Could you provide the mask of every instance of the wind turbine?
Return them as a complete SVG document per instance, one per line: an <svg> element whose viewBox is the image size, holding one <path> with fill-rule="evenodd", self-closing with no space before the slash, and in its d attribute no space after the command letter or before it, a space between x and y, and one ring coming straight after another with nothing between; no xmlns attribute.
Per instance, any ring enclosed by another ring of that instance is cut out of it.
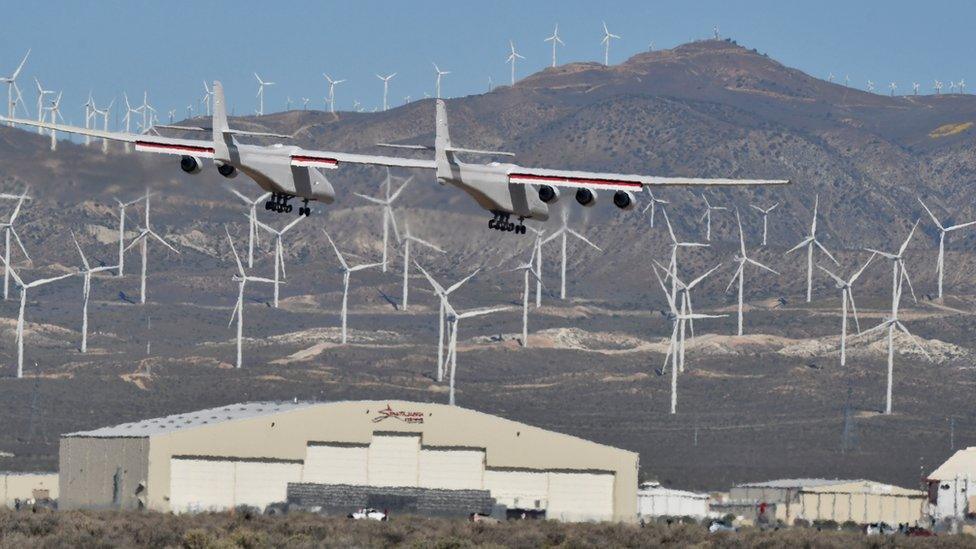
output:
<svg viewBox="0 0 976 549"><path fill-rule="evenodd" d="M26 115L27 109L23 102L21 92L16 83L16 81L28 58L31 52L30 48L15 71L10 76L4 77L0 77L0 83L7 83L7 118L16 118L16 104L20 103Z"/></svg>
<svg viewBox="0 0 976 549"><path fill-rule="evenodd" d="M439 325L437 382L442 382L446 367L444 355L445 337L445 326L446 316L448 309L453 310L448 300L448 296L455 291L472 278L480 271L480 268L460 280L446 289L441 285L425 270L415 261L415 266L419 269L428 281L437 295L440 303L439 312Z"/></svg>
<svg viewBox="0 0 976 549"><path fill-rule="evenodd" d="M119 236L118 249L118 265L117 276L120 277L124 276L124 259L125 245L124 241L125 229L125 223L126 217L125 212L125 208L144 199L148 200L148 196L141 196L128 202L123 202L115 198L115 200L119 206L119 228L118 232ZM147 195L150 194L147 189Z"/></svg>
<svg viewBox="0 0 976 549"><path fill-rule="evenodd" d="M970 226L976 225L976 221L972 221L945 227L924 203L919 197L918 200L938 228L940 233L939 242L939 253L937 263L938 287L938 298L941 302L943 296L944 261L945 243L947 233Z"/></svg>
<svg viewBox="0 0 976 549"><path fill-rule="evenodd" d="M85 104L83 105L85 109L85 129L92 129L95 116L93 109L95 105L91 91ZM91 142L91 138L89 135L85 135L85 145L89 146Z"/></svg>
<svg viewBox="0 0 976 549"><path fill-rule="evenodd" d="M816 236L817 222L817 216L819 201L819 194L815 199L815 204L811 226L810 234L803 240L785 253L788 254L807 246L807 284L806 303L811 302L812 296L812 279L814 259L813 258L815 247L819 248L836 265L840 265L837 261L823 245L819 241Z"/></svg>
<svg viewBox="0 0 976 549"><path fill-rule="evenodd" d="M72 238L83 264L83 269L81 273L83 276L83 298L82 321L82 340L80 350L83 354L87 352L88 327L88 308L91 289L91 276L98 273L116 269L116 266L106 266L92 267L89 263L76 238L72 230Z"/></svg>
<svg viewBox="0 0 976 549"><path fill-rule="evenodd" d="M290 97L290 95L286 96L286 107L285 112L291 111L291 106L293 102Z"/></svg>
<svg viewBox="0 0 976 549"><path fill-rule="evenodd" d="M304 97L301 98L302 104L302 110L306 112L310 101L310 98Z"/></svg>
<svg viewBox="0 0 976 549"><path fill-rule="evenodd" d="M568 209L562 209L562 226L542 241L542 245L560 237L561 237L561 280L560 299L565 300L566 296L566 278L567 256L567 238L571 235L584 242L598 251L602 252L601 248L590 241L580 233L568 227Z"/></svg>
<svg viewBox="0 0 976 549"><path fill-rule="evenodd" d="M965 90L966 84L964 79L961 79L957 84L958 89L960 94L965 93Z"/></svg>
<svg viewBox="0 0 976 549"><path fill-rule="evenodd" d="M607 66L609 65L609 52L610 44L612 39L620 39L621 37L615 34L610 33L604 20L603 24L604 34L603 38L601 42L604 46L604 65Z"/></svg>
<svg viewBox="0 0 976 549"><path fill-rule="evenodd" d="M77 273L70 273L50 278L36 280L26 284L7 262L2 258L0 258L20 289L20 304L16 332L17 360L17 378L19 379L23 377L24 320L26 305L27 290L61 280L75 275Z"/></svg>
<svg viewBox="0 0 976 549"><path fill-rule="evenodd" d="M4 232L5 247L4 248L4 271L3 298L6 302L9 292L9 277L12 270L11 263L11 237L13 237L25 258L31 263L31 260L14 226L16 220L22 207L24 201L30 199L27 194L29 188L25 188L22 194L16 197L17 203L14 210L8 220L4 223L0 223L0 227Z"/></svg>
<svg viewBox="0 0 976 549"><path fill-rule="evenodd" d="M710 269L687 284L679 278L675 272L668 272L663 265L654 260L655 265L666 272L678 289L680 300L680 312L683 314L694 314L691 298L691 291L706 278L720 267L721 263ZM690 331L690 337L694 339L694 324L693 319L689 318L686 322L682 322L680 329L680 340L685 341L685 331L686 323ZM685 363L683 350L678 360L679 368L679 372L683 372Z"/></svg>
<svg viewBox="0 0 976 549"><path fill-rule="evenodd" d="M736 218L739 231L740 241L740 248L739 253L735 255L734 259L739 265L725 292L728 292L732 285L738 279L738 299L737 322L737 335L743 336L743 305L744 283L744 269L747 264L751 264L762 269L764 269L778 276L780 274L771 268L753 259L748 257L744 238L744 234L738 209L736 209Z"/></svg>
<svg viewBox="0 0 976 549"><path fill-rule="evenodd" d="M202 102L204 103L206 110L206 114L208 117L211 116L212 103L214 92L210 88L205 79L203 85L205 92L202 98Z"/></svg>
<svg viewBox="0 0 976 549"><path fill-rule="evenodd" d="M892 300L900 302L902 280L907 282L914 301L917 302L911 281L904 263L904 255L908 245L919 223L917 219L908 235L899 248L897 252L891 253L868 248L866 250L880 255L888 259L892 262ZM893 304L893 317L895 313L895 307Z"/></svg>
<svg viewBox="0 0 976 549"><path fill-rule="evenodd" d="M239 292L237 302L231 316L230 322L234 321L235 315L237 320L237 343L236 368L240 369L242 365L243 314L244 308L244 293L247 282L261 282L274 284L277 288L277 282L266 278L250 276L245 271L238 255L232 239L225 225L225 230L235 261L239 273L231 278L238 283Z"/></svg>
<svg viewBox="0 0 976 549"><path fill-rule="evenodd" d="M148 245L150 237L154 238L159 242L172 251L179 254L180 252L158 235L150 226L150 197L153 195L147 191L144 197L145 201L144 214L144 226L141 227L140 234L130 242L130 244L123 249L123 253L140 242L142 243L141 252L142 265L141 270L140 293L140 304L145 304L146 296L146 282L148 259Z"/></svg>
<svg viewBox="0 0 976 549"><path fill-rule="evenodd" d="M148 91L144 91L144 99L142 104L137 109L141 112L143 118L141 130L142 133L148 132L153 124L153 117L156 111L148 102ZM187 118L190 118L192 113L188 113Z"/></svg>
<svg viewBox="0 0 976 549"><path fill-rule="evenodd" d="M671 393L670 414L676 414L677 400L677 378L679 371L683 371L683 364L685 353L684 324L697 319L722 318L727 315L711 315L686 312L683 306L679 311L672 295L666 287L655 266L654 273L668 302L669 308L669 316L673 324L668 353L666 355L662 372L667 371L667 361L671 359Z"/></svg>
<svg viewBox="0 0 976 549"><path fill-rule="evenodd" d="M510 39L510 54L508 57L506 62L511 64L511 85L514 86L516 81L516 63L517 59L525 59L525 57L517 53L514 44L515 43Z"/></svg>
<svg viewBox="0 0 976 549"><path fill-rule="evenodd" d="M901 330L927 358L931 359L930 355L899 319L898 315L903 282L908 280L907 273L902 269L900 278L896 270L895 288L893 292L891 316L879 325L858 335L862 336L882 330L887 330L888 355L885 414L889 416L892 412L894 341L894 334L896 330Z"/></svg>
<svg viewBox="0 0 976 549"><path fill-rule="evenodd" d="M449 405L455 406L455 380L457 360L457 349L458 329L461 319L471 318L509 310L511 307L498 307L477 309L459 313L448 303L447 306L447 318L450 328L450 335L448 345L449 379Z"/></svg>
<svg viewBox="0 0 976 549"><path fill-rule="evenodd" d="M60 104L63 92L59 92L56 98L52 101L51 106L46 109L50 112L51 122L54 125L60 117L63 123L63 117L60 113ZM53 128L50 132L51 142L50 147L52 151L56 151L57 147L57 132Z"/></svg>
<svg viewBox="0 0 976 549"><path fill-rule="evenodd" d="M657 204L661 204L663 209L664 204L665 205L670 203L667 200L656 198L653 193L649 186L646 187L650 196L650 201L646 207L642 211L642 213L646 213L649 208L651 213L650 218L650 227L654 229L655 223L655 216L656 208Z"/></svg>
<svg viewBox="0 0 976 549"><path fill-rule="evenodd" d="M542 286L543 286L541 278L542 274L542 245L544 241L545 230L532 227L528 227L535 235L533 246L533 258L535 262L535 271L538 276L536 284L535 303L536 308L541 307Z"/></svg>
<svg viewBox="0 0 976 549"><path fill-rule="evenodd" d="M402 240L404 244L403 249L403 281L402 304L402 309L407 311L408 305L409 277L410 261L410 251L411 243L415 242L420 245L425 246L440 253L447 253L443 249L427 241L413 236L410 232L409 226L405 221L405 232Z"/></svg>
<svg viewBox="0 0 976 549"><path fill-rule="evenodd" d="M874 81L868 80L867 83L867 91L873 93L875 86L873 82Z"/></svg>
<svg viewBox="0 0 976 549"><path fill-rule="evenodd" d="M388 90L389 82L392 78L396 76L396 71L384 77L376 73L376 77L382 81L383 81L383 111L388 110Z"/></svg>
<svg viewBox="0 0 976 549"><path fill-rule="evenodd" d="M450 71L442 71L436 63L432 63L436 73L436 82L435 86L436 94L436 98L439 99L441 98L441 78L445 75L450 74Z"/></svg>
<svg viewBox="0 0 976 549"><path fill-rule="evenodd" d="M513 271L522 271L524 278L524 285L522 305L522 337L521 344L523 348L528 346L528 317L530 286L530 275L541 285L541 278L539 273L533 265L533 261L536 257L533 249L533 254L529 261L513 269Z"/></svg>
<svg viewBox="0 0 976 549"><path fill-rule="evenodd" d="M708 247L710 244L684 241L679 241L676 237L669 219L665 208L662 206L662 211L671 241L671 251L668 269L665 271L669 273L678 273L677 256L678 248ZM677 291L677 277L671 277L671 291L670 296L672 300L676 299Z"/></svg>
<svg viewBox="0 0 976 549"><path fill-rule="evenodd" d="M544 42L552 42L552 58L551 67L556 67L557 64L556 59L556 55L557 45L565 45L564 43L558 35L558 23L557 23L554 30L553 34L545 39L544 38Z"/></svg>
<svg viewBox="0 0 976 549"><path fill-rule="evenodd" d="M834 74L831 71L828 75L827 79L828 83L833 83L833 82L835 78Z"/></svg>
<svg viewBox="0 0 976 549"><path fill-rule="evenodd" d="M940 80L935 80L934 84L934 88L936 92L936 95L940 95L943 87L943 82L939 81Z"/></svg>
<svg viewBox="0 0 976 549"><path fill-rule="evenodd" d="M37 98L37 122L43 122L44 115L43 117L44 108L43 104L45 96L49 94L54 95L54 90L45 90L37 78L34 78L38 95ZM43 134L43 128L38 126L37 130L39 134Z"/></svg>
<svg viewBox="0 0 976 549"><path fill-rule="evenodd" d="M123 120L126 133L130 133L131 129L130 130L132 114L142 114L142 107L133 108L128 99L127 94L123 91L123 97L126 110ZM131 143L127 142L125 144L125 153L131 153ZM144 127L142 131L146 131Z"/></svg>
<svg viewBox="0 0 976 549"><path fill-rule="evenodd" d="M750 205L750 207L758 211L762 214L763 224L762 242L762 246L766 246L767 244L768 214L772 211L778 206L778 202L773 205L765 209L759 206L754 205Z"/></svg>
<svg viewBox="0 0 976 549"><path fill-rule="evenodd" d="M840 341L840 364L842 367L846 365L846 349L848 306L849 305L854 317L855 325L859 335L861 332L858 319L856 306L852 292L852 287L854 283L861 275L877 254L873 253L865 264L847 280L841 278L832 272L822 266L817 266L835 281L837 288L841 290L842 306L842 329Z"/></svg>
<svg viewBox="0 0 976 549"><path fill-rule="evenodd" d="M389 232L391 225L397 242L401 241L392 207L392 205L400 195L405 188L413 179L411 175L393 194L390 194L390 181L388 176L386 188L386 199L381 199L372 197L358 193L353 193L357 196L382 207L382 223L383 243L382 260L381 264L383 273L387 272L388 260L388 248Z"/></svg>
<svg viewBox="0 0 976 549"><path fill-rule="evenodd" d="M97 116L101 116L103 121L103 131L108 133L108 127L109 113L114 103L114 97L104 109L98 109L93 102L92 108L93 116L97 126ZM102 150L106 155L108 151L108 140L103 138L102 143Z"/></svg>
<svg viewBox="0 0 976 549"><path fill-rule="evenodd" d="M342 326L341 333L341 343L346 345L347 337L347 309L348 293L351 273L370 268L379 267L382 263L378 263L365 264L349 267L343 256L339 251L330 235L323 229L323 233L326 235L338 258L343 276L343 294L341 312L341 322Z"/></svg>
<svg viewBox="0 0 976 549"><path fill-rule="evenodd" d="M894 82L890 82L889 84L890 96L892 96L893 97L897 88L897 84Z"/></svg>
<svg viewBox="0 0 976 549"><path fill-rule="evenodd" d="M253 200L235 189L229 188L232 193L243 201L248 207L249 232L248 241L248 248L247 265L249 269L253 267L254 246L257 238L257 205L263 201L267 200L271 195L271 193L265 193Z"/></svg>
<svg viewBox="0 0 976 549"><path fill-rule="evenodd" d="M728 210L728 207L711 206L704 194L700 195L705 203L706 208L699 222L705 221L706 225L706 241L710 243L711 231L711 211L721 211Z"/></svg>
<svg viewBox="0 0 976 549"><path fill-rule="evenodd" d="M274 296L273 304L276 309L279 304L279 282L281 278L287 278L285 270L283 247L283 235L304 219L304 216L300 216L279 230L275 229L255 218L255 224L275 236L275 251Z"/></svg>
<svg viewBox="0 0 976 549"><path fill-rule="evenodd" d="M275 82L265 82L259 77L257 73L253 73L259 85L259 88L256 96L259 100L259 107L256 113L260 116L264 115L264 89L268 86L275 85Z"/></svg>
<svg viewBox="0 0 976 549"><path fill-rule="evenodd" d="M346 81L345 79L336 80L327 74L323 73L323 75L328 82L328 99L330 113L334 113L335 99L335 95L334 90L337 85Z"/></svg>
<svg viewBox="0 0 976 549"><path fill-rule="evenodd" d="M913 82L912 87L913 91L913 95L917 96L920 86L921 85L917 82Z"/></svg>

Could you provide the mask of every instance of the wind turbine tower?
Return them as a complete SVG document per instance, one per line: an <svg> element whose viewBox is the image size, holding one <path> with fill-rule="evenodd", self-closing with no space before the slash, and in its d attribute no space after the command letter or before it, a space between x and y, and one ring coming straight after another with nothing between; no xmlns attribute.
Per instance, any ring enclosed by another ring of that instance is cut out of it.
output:
<svg viewBox="0 0 976 549"><path fill-rule="evenodd" d="M758 211L762 214L763 225L762 240L762 246L766 247L767 243L768 217L771 212L777 207L778 207L778 203L775 204L767 208L763 209L762 207L754 205L750 205L750 207Z"/></svg>
<svg viewBox="0 0 976 549"><path fill-rule="evenodd" d="M441 253L447 253L443 249L425 240L413 236L410 231L409 225L405 222L405 232L402 240L403 244L403 279L402 302L402 310L407 310L408 306L409 290L410 252L411 243L415 243Z"/></svg>
<svg viewBox="0 0 976 549"><path fill-rule="evenodd" d="M557 60L556 56L557 50L557 45L565 45L561 39L558 34L558 23L557 23L554 30L553 34L545 39L544 38L544 42L552 42L552 54L551 67L557 67Z"/></svg>
<svg viewBox="0 0 976 549"><path fill-rule="evenodd" d="M515 49L514 42L510 39L510 54L508 57L506 62L511 64L511 85L514 86L516 81L516 65L517 59L525 59L525 57L519 54Z"/></svg>
<svg viewBox="0 0 976 549"><path fill-rule="evenodd" d="M840 264L820 242L817 238L816 234L817 228L817 220L819 200L819 194L815 199L815 204L811 226L810 234L795 246L785 253L788 254L807 246L807 281L806 302L809 303L812 299L812 279L814 260L814 248L818 248L836 265Z"/></svg>
<svg viewBox="0 0 976 549"><path fill-rule="evenodd" d="M727 293L732 285L738 279L738 297L737 320L737 336L743 336L743 305L744 283L744 270L747 264L750 264L770 272L778 276L779 273L766 265L748 257L745 244L744 235L738 210L736 208L736 219L739 232L740 247L739 252L733 260L738 263L738 267L726 290Z"/></svg>
<svg viewBox="0 0 976 549"><path fill-rule="evenodd" d="M837 288L841 290L842 306L842 323L840 341L840 364L842 367L846 365L846 350L848 306L853 313L856 329L859 335L861 332L858 319L856 306L852 292L852 288L854 283L861 275L877 254L872 254L866 263L846 281L827 269L819 265L817 266L835 281Z"/></svg>
<svg viewBox="0 0 976 549"><path fill-rule="evenodd" d="M436 76L435 91L437 99L441 99L441 80L444 75L450 74L450 71L443 71L438 67L436 63L432 63L435 70Z"/></svg>
<svg viewBox="0 0 976 549"><path fill-rule="evenodd" d="M398 74L395 72L384 77L378 74L375 76L383 82L383 111L388 110L388 99L389 81Z"/></svg>
<svg viewBox="0 0 976 549"><path fill-rule="evenodd" d="M83 266L81 273L83 277L83 298L82 321L82 339L80 349L82 353L87 353L88 327L88 308L91 291L91 281L92 275L102 272L116 269L116 266L106 266L92 267L88 261L75 236L72 230L71 234L73 241L81 259Z"/></svg>
<svg viewBox="0 0 976 549"><path fill-rule="evenodd" d="M253 73L259 85L259 88L256 96L259 100L259 105L256 114L260 116L264 115L264 91L266 87L270 86L275 85L275 82L265 82L259 77L257 73Z"/></svg>
<svg viewBox="0 0 976 549"><path fill-rule="evenodd" d="M347 263L329 234L323 230L329 241L339 261L341 271L343 275L343 294L341 312L341 343L346 345L347 339L347 315L348 307L347 307L350 278L351 273L362 270L381 266L381 263L364 264L350 267Z"/></svg>
<svg viewBox="0 0 976 549"><path fill-rule="evenodd" d="M146 285L148 262L148 247L149 239L153 238L175 253L179 254L180 252L160 236L151 228L150 221L150 197L153 195L147 191L144 197L145 201L144 212L144 226L142 227L138 236L132 240L128 246L124 248L123 253L137 244L141 242L141 255L142 263L141 268L140 291L140 304L145 304L146 300Z"/></svg>
<svg viewBox="0 0 976 549"><path fill-rule="evenodd" d="M578 232L568 227L568 209L562 209L562 226L542 241L542 245L558 238L561 238L561 276L560 297L561 301L566 299L566 280L567 258L567 242L568 236L572 236L584 242L598 251L602 252L601 248L593 243Z"/></svg>
<svg viewBox="0 0 976 549"><path fill-rule="evenodd" d="M945 242L947 233L974 225L976 225L976 221L967 222L946 227L940 221L924 203L918 198L919 203L921 204L939 230L940 235L939 240L939 251L937 263L938 293L938 298L941 302L943 298L944 263L945 247Z"/></svg>
<svg viewBox="0 0 976 549"><path fill-rule="evenodd" d="M22 194L13 198L17 200L15 208L6 222L0 223L0 227L4 232L4 239L5 243L3 259L4 259L4 270L3 299L7 301L9 293L9 278L12 270L11 263L11 237L15 241L25 259L30 262L30 258L14 226L17 218L22 208L24 201L32 198L27 195L29 188L25 188Z"/></svg>
<svg viewBox="0 0 976 549"><path fill-rule="evenodd" d="M612 33L608 30L605 20L603 23L604 34L603 38L601 42L604 46L604 65L607 66L609 65L609 52L610 44L612 39L620 39L620 36Z"/></svg>

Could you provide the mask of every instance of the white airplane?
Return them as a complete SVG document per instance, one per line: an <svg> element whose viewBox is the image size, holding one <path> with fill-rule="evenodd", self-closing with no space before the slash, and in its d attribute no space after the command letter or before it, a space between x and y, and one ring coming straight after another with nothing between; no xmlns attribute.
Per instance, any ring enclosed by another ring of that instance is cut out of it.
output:
<svg viewBox="0 0 976 549"><path fill-rule="evenodd" d="M479 205L493 214L488 228L525 234L524 219L549 220L549 206L560 199L560 189L575 192L575 200L586 208L596 204L599 191L612 192L613 205L625 210L635 208L637 195L646 186L736 186L789 184L789 180L723 179L648 176L523 167L512 163L465 163L458 158L458 154L515 156L506 152L466 149L453 146L450 138L446 108L443 100L436 100L435 147L383 143L379 146L434 151L434 160L311 150L279 144L264 146L237 143L236 136L276 137L288 138L292 136L230 129L228 125L222 84L215 80L212 128L157 125L161 128L212 132L212 140L196 140L96 130L24 119L0 117L1 121L124 142L133 143L136 150L181 156L180 166L186 173L199 173L203 167L202 159L211 159L221 175L232 179L240 171L252 178L263 190L273 193L265 208L278 212L291 212L290 200L297 197L304 201L298 215L310 215L309 201L334 202L335 190L318 168L335 169L345 163L434 170L438 182L451 184L470 194ZM517 224L508 220L513 214L520 219Z"/></svg>

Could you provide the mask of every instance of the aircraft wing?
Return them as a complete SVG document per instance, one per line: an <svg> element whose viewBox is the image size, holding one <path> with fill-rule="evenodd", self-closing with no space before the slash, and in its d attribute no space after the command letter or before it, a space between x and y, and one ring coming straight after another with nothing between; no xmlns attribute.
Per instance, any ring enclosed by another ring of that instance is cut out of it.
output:
<svg viewBox="0 0 976 549"><path fill-rule="evenodd" d="M433 160L414 159L376 155L369 155L324 151L316 151L300 149L292 153L291 160L292 165L297 166L336 169L342 163L371 165L393 167L428 169L435 169L435 164Z"/></svg>
<svg viewBox="0 0 976 549"><path fill-rule="evenodd" d="M614 191L620 190L636 192L640 192L644 186L740 186L763 185L781 185L790 184L789 180L732 179L716 178L667 177L640 175L604 173L564 170L558 170L513 166L509 172L509 183L520 184L548 185L556 187L602 189Z"/></svg>
<svg viewBox="0 0 976 549"><path fill-rule="evenodd" d="M179 155L189 155L202 158L212 158L214 153L212 141L174 138L151 135L120 132L112 132L44 122L39 122L34 120L0 117L0 122L11 122L15 124L43 128L61 132L75 134L116 141L132 143L137 151Z"/></svg>

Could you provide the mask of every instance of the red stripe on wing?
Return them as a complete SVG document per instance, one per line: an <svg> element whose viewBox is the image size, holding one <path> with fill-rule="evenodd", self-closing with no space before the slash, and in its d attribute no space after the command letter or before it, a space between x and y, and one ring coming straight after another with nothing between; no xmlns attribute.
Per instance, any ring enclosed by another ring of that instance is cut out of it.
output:
<svg viewBox="0 0 976 549"><path fill-rule="evenodd" d="M338 165L338 160L333 158L323 157L306 156L298 155L293 155L290 159L294 162L311 162L322 163L332 165Z"/></svg>
<svg viewBox="0 0 976 549"><path fill-rule="evenodd" d="M214 150L212 147L204 147L185 145L160 143L136 140L135 143L136 147L149 148L168 150L192 153L202 153L213 154Z"/></svg>
<svg viewBox="0 0 976 549"><path fill-rule="evenodd" d="M588 178L565 176L552 176L518 173L509 174L510 179L517 178L542 183L568 183L582 185L605 185L631 187L638 189L642 188L642 183L633 181L611 179L595 178Z"/></svg>

